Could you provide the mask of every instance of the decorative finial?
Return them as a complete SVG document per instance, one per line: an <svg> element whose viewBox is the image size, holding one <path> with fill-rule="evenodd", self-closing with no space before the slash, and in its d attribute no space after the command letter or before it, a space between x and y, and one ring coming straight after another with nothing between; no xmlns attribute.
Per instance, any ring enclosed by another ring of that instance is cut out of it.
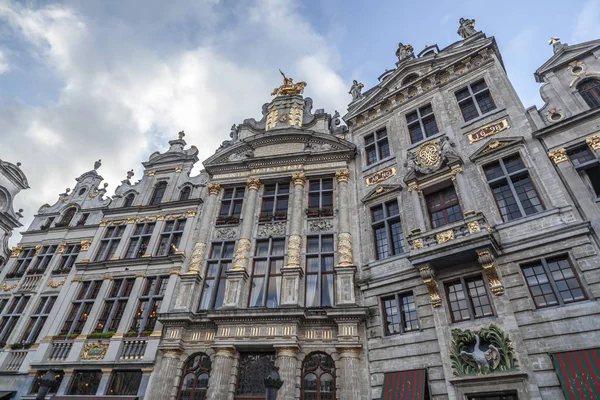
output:
<svg viewBox="0 0 600 400"><path fill-rule="evenodd" d="M68 193L72 190L71 189L67 187L65 192Z"/></svg>
<svg viewBox="0 0 600 400"><path fill-rule="evenodd" d="M15 214L20 218L21 218L24 216L22 215L23 209L19 209L17 213Z"/></svg>
<svg viewBox="0 0 600 400"><path fill-rule="evenodd" d="M553 44L558 43L560 42L560 38L558 37L552 37L548 42L549 45L555 45Z"/></svg>
<svg viewBox="0 0 600 400"><path fill-rule="evenodd" d="M182 140L185 135L185 134L184 130L180 131L178 134L179 140Z"/></svg>
<svg viewBox="0 0 600 400"><path fill-rule="evenodd" d="M134 173L133 169L132 169L128 171L127 174L127 179L131 179L134 175Z"/></svg>
<svg viewBox="0 0 600 400"><path fill-rule="evenodd" d="M94 164L94 170L96 170L100 168L102 164L101 161L101 159L97 160Z"/></svg>
<svg viewBox="0 0 600 400"><path fill-rule="evenodd" d="M283 84L277 88L274 89L271 94L273 96L278 96L295 95L302 94L306 86L306 82L302 82L294 83L292 78L286 77L284 73L280 69L279 71L283 78Z"/></svg>
<svg viewBox="0 0 600 400"><path fill-rule="evenodd" d="M17 162L16 164L18 168L19 167L22 165L21 162Z"/></svg>
<svg viewBox="0 0 600 400"><path fill-rule="evenodd" d="M109 184L108 183L104 183L103 187L105 188L108 187Z"/></svg>
<svg viewBox="0 0 600 400"><path fill-rule="evenodd" d="M363 96L361 92L361 91L364 86L364 84L360 83L356 80L353 80L353 83L351 87L349 92L352 96L352 101L354 101L362 97Z"/></svg>

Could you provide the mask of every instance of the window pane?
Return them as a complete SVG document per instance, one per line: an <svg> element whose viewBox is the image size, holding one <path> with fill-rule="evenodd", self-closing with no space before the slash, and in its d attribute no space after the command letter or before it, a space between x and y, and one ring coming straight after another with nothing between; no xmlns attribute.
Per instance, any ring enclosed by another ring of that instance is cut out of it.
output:
<svg viewBox="0 0 600 400"><path fill-rule="evenodd" d="M317 274L311 275L307 274L306 281L306 307L312 307L319 306L318 292L317 288L318 276ZM316 260L318 263L318 259L313 259Z"/></svg>
<svg viewBox="0 0 600 400"><path fill-rule="evenodd" d="M552 277L558 289L560 297L564 303L567 303L585 299L585 297L577 279L574 274L571 265L566 257L548 259L548 267L552 275Z"/></svg>
<svg viewBox="0 0 600 400"><path fill-rule="evenodd" d="M468 309L468 305L462 283L459 281L446 284L447 292L448 299L450 304L450 308L452 313L452 318L454 322L470 319L470 315Z"/></svg>
<svg viewBox="0 0 600 400"><path fill-rule="evenodd" d="M331 306L333 303L333 278L334 278L333 274L327 274L322 276L321 306Z"/></svg>
<svg viewBox="0 0 600 400"><path fill-rule="evenodd" d="M404 331L406 332L416 330L418 329L418 320L416 310L416 306L414 301L414 297L412 294L400 296L400 299L404 324Z"/></svg>
<svg viewBox="0 0 600 400"><path fill-rule="evenodd" d="M524 210L526 215L530 215L544 210L535 190L530 180L529 176L525 175L516 178L512 178L512 181L522 206Z"/></svg>
<svg viewBox="0 0 600 400"><path fill-rule="evenodd" d="M385 315L386 331L387 334L395 334L400 333L400 317L397 306L395 297L391 297L383 299Z"/></svg>
<svg viewBox="0 0 600 400"><path fill-rule="evenodd" d="M487 316L492 315L492 310L483 279L479 278L473 278L465 281L469 291L469 295L471 299L475 318Z"/></svg>
<svg viewBox="0 0 600 400"><path fill-rule="evenodd" d="M459 103L459 105L465 121L469 121L479 116L479 113L472 99L469 99Z"/></svg>
<svg viewBox="0 0 600 400"><path fill-rule="evenodd" d="M537 264L533 264L523 267L523 272L527 283L531 291L533 299L537 307L544 307L558 304L558 301L550 284L549 285L548 277L541 263Z"/></svg>

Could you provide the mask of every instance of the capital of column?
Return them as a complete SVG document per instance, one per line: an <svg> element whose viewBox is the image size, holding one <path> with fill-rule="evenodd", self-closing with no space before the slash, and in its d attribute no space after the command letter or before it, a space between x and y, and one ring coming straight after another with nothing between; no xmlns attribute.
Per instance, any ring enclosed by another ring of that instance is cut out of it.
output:
<svg viewBox="0 0 600 400"><path fill-rule="evenodd" d="M215 350L215 357L231 358L235 358L236 350L234 347L216 347Z"/></svg>
<svg viewBox="0 0 600 400"><path fill-rule="evenodd" d="M208 191L210 195L219 195L221 188L221 184L217 183L210 183L212 184L208 184Z"/></svg>
<svg viewBox="0 0 600 400"><path fill-rule="evenodd" d="M183 353L181 349L175 348L168 348L164 349L159 349L161 350L163 354L163 358L179 359L180 355Z"/></svg>
<svg viewBox="0 0 600 400"><path fill-rule="evenodd" d="M247 186L250 190L254 190L258 191L260 189L261 183L260 179L258 178L248 178L247 181Z"/></svg>
<svg viewBox="0 0 600 400"><path fill-rule="evenodd" d="M339 354L340 359L347 358L352 358L359 359L362 349L357 347L347 347L343 348L337 348L337 350Z"/></svg>
<svg viewBox="0 0 600 400"><path fill-rule="evenodd" d="M300 185L304 186L306 182L306 178L304 173L302 172L300 173L296 173L292 174L292 181L294 185Z"/></svg>
<svg viewBox="0 0 600 400"><path fill-rule="evenodd" d="M344 169L342 170L336 171L335 176L338 183L344 182L348 182L350 178L350 172L348 169Z"/></svg>
<svg viewBox="0 0 600 400"><path fill-rule="evenodd" d="M284 357L292 358L296 359L299 352L299 348L297 347L276 347L276 356L277 358Z"/></svg>

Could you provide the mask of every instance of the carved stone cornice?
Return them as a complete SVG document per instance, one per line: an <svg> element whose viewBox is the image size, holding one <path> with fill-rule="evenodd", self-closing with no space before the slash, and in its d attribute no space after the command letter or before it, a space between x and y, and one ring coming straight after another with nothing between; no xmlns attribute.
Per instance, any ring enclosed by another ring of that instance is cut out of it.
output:
<svg viewBox="0 0 600 400"><path fill-rule="evenodd" d="M219 195L221 188L221 184L219 183L212 183L208 184L208 191L210 195Z"/></svg>
<svg viewBox="0 0 600 400"><path fill-rule="evenodd" d="M342 170L336 171L335 176L338 183L343 182L348 182L350 178L350 172L348 169L344 169Z"/></svg>

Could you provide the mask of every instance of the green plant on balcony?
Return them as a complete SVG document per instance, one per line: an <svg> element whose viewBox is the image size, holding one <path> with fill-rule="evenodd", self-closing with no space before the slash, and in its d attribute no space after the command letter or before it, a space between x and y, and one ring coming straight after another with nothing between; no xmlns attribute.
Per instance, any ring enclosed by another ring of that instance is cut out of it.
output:
<svg viewBox="0 0 600 400"><path fill-rule="evenodd" d="M88 335L88 339L107 339L112 337L116 334L115 333L114 331L109 331L107 332L94 332Z"/></svg>
<svg viewBox="0 0 600 400"><path fill-rule="evenodd" d="M72 339L74 339L79 336L79 333L72 333L70 334L62 334L56 335L52 337L53 340Z"/></svg>
<svg viewBox="0 0 600 400"><path fill-rule="evenodd" d="M29 349L33 344L34 343L14 343L10 345L10 349L13 350Z"/></svg>

